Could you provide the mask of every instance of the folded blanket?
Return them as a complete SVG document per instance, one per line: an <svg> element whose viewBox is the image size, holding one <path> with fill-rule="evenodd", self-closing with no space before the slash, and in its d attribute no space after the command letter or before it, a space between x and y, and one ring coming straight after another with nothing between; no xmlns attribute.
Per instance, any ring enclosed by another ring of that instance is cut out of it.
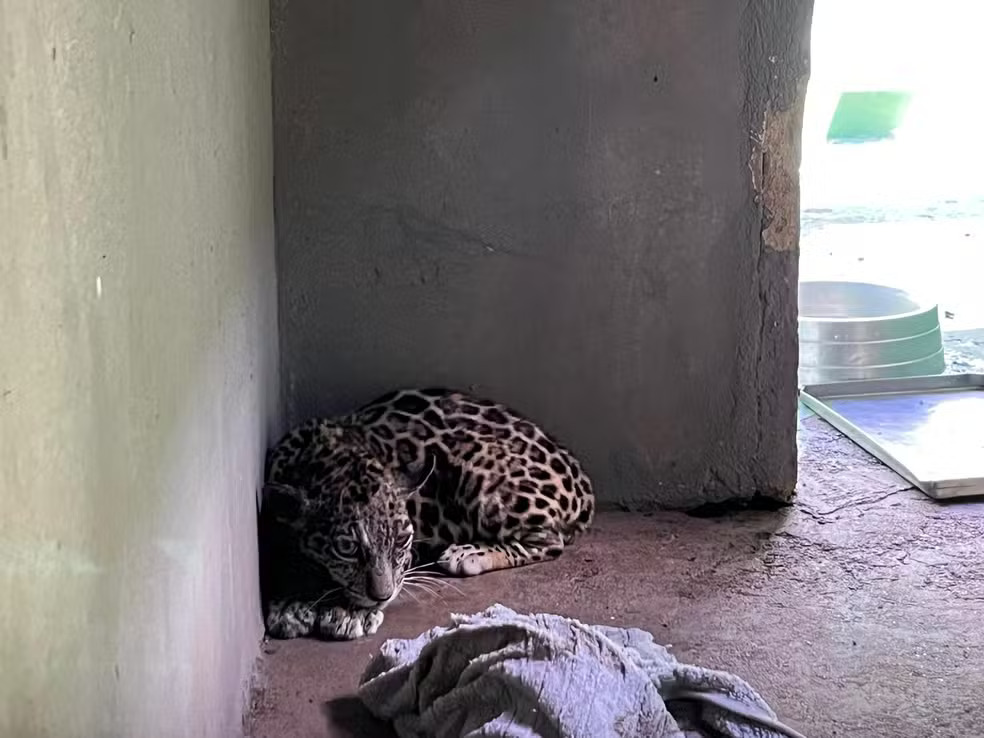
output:
<svg viewBox="0 0 984 738"><path fill-rule="evenodd" d="M585 624L552 614L522 615L498 604L481 613L469 616L454 615L452 627L437 627L412 640L387 640L362 677L358 696L376 717L391 722L400 738L653 738L804 738L778 722L772 710L746 682L731 674L680 663L646 631Z"/></svg>

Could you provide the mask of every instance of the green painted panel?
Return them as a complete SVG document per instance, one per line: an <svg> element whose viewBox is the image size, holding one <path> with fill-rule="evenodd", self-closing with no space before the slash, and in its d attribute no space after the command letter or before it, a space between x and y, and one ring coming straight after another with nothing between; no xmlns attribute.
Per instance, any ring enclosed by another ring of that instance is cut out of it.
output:
<svg viewBox="0 0 984 738"><path fill-rule="evenodd" d="M887 138L900 125L911 100L911 94L903 91L854 91L842 93L828 129L827 141L856 141L877 140Z"/></svg>

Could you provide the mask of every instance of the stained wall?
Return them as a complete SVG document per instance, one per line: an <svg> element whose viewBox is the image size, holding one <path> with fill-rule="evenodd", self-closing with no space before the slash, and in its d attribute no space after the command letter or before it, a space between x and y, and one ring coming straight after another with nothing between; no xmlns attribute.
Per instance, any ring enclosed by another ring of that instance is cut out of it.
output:
<svg viewBox="0 0 984 738"><path fill-rule="evenodd" d="M421 384L458 386L507 402L546 425L585 458L603 502L643 506L687 506L758 494L788 499L796 477L796 290L799 118L807 75L810 2L686 0L522 0L413 3L273 0L276 198L283 370L289 419L339 412L396 386Z"/></svg>

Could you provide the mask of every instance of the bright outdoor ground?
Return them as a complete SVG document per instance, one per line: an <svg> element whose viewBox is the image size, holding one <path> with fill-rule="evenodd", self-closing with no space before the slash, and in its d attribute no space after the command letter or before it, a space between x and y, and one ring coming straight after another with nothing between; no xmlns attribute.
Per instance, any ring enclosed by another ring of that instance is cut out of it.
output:
<svg viewBox="0 0 984 738"><path fill-rule="evenodd" d="M984 45L979 34L984 25L984 0L938 0L934 4L907 0L816 0L812 41L812 69L804 129L802 176L802 232L801 279L847 279L871 281L914 290L939 302L949 371L984 371L984 82ZM906 117L892 140L859 144L827 143L824 136L840 92L850 90L908 90L914 95Z"/></svg>

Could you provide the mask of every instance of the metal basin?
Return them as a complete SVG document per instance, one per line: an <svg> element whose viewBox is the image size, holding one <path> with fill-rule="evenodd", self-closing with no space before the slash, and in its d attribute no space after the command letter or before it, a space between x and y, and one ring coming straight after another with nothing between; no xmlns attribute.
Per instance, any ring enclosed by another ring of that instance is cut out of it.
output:
<svg viewBox="0 0 984 738"><path fill-rule="evenodd" d="M799 297L800 384L809 384L879 378L892 378L941 374L945 368L942 340L937 305L923 303L905 290L870 283L839 281L800 282Z"/></svg>

